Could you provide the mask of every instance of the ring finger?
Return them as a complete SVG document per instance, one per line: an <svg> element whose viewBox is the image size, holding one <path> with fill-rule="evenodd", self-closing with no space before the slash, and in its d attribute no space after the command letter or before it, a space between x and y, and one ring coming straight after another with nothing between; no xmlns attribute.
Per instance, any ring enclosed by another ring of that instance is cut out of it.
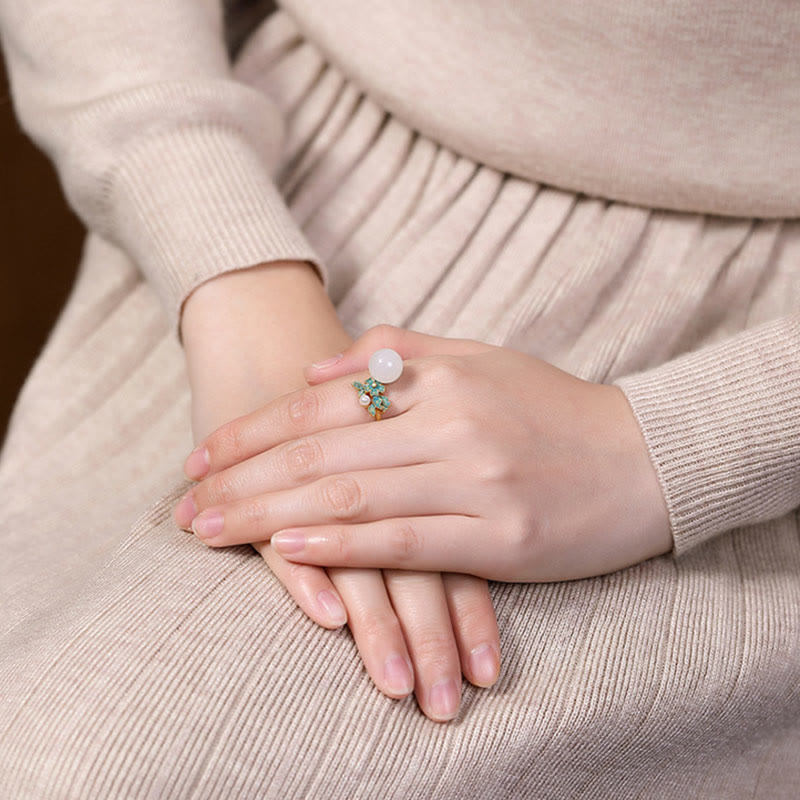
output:
<svg viewBox="0 0 800 800"><path fill-rule="evenodd" d="M424 573L401 570L385 570L383 574L386 588L402 628L415 670L415 694L420 707L429 718L438 721L445 721L457 716L461 696L461 671L458 648L454 634L443 582L440 573Z"/></svg>
<svg viewBox="0 0 800 800"><path fill-rule="evenodd" d="M365 522L402 516L443 514L457 509L459 513L469 516L475 501L474 492L470 493L467 481L459 480L453 468L444 461L385 469L366 470L329 476L300 487L257 495L204 510L190 523L193 532L211 546L225 546L269 539L273 533L286 527Z"/></svg>

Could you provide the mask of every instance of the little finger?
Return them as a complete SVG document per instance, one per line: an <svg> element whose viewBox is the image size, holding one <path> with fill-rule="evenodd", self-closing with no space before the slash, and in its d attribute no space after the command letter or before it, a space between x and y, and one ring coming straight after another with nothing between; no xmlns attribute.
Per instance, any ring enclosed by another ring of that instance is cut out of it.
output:
<svg viewBox="0 0 800 800"><path fill-rule="evenodd" d="M383 469L365 470L328 476L302 486L256 495L224 505L207 508L191 521L191 530L210 546L225 546L269 539L275 532L293 526L336 525L366 522L416 513L433 515L444 514L455 509L469 509L475 502L474 492L438 462ZM447 547L461 546L460 537L451 534L447 540ZM380 548L377 555L380 560L385 555ZM342 566L356 566L345 562ZM455 571L470 571L460 568Z"/></svg>
<svg viewBox="0 0 800 800"><path fill-rule="evenodd" d="M434 513L423 516L390 517L361 523L322 525L282 529L272 534L272 546L289 560L323 566L337 566L409 569L425 571L459 572L502 580L512 580L506 559L496 537L491 537L484 518L457 514Z"/></svg>

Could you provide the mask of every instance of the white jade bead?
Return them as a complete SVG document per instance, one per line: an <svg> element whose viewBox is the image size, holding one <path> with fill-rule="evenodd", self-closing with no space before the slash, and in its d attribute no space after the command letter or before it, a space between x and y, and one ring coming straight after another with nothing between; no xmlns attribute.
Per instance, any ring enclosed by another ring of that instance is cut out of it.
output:
<svg viewBox="0 0 800 800"><path fill-rule="evenodd" d="M394 350L390 348L383 348L374 352L371 356L368 363L368 368L371 375L376 381L386 384L396 381L402 373L403 369L403 361L401 356Z"/></svg>

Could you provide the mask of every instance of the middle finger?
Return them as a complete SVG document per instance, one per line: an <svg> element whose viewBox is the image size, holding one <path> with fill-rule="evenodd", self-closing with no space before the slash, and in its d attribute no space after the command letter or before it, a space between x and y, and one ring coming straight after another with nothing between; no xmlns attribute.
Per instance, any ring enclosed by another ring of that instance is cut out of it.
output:
<svg viewBox="0 0 800 800"><path fill-rule="evenodd" d="M175 518L178 525L187 529L194 516L209 507L228 503L260 493L277 491L303 485L325 476L359 470L400 466L435 460L439 449L435 437L413 435L408 417L404 416L396 419L383 420L377 425L357 425L332 429L287 442L219 471L192 487L177 504Z"/></svg>

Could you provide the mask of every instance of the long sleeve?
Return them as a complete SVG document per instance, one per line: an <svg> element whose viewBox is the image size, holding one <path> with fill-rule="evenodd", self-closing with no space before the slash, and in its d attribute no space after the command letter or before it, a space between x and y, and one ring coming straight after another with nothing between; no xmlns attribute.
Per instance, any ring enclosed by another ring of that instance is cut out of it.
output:
<svg viewBox="0 0 800 800"><path fill-rule="evenodd" d="M656 367L611 381L625 392L640 425L665 496L672 529L675 555L680 555L716 535L741 526L772 519L800 507L800 314L789 314L751 328L725 340L682 355Z"/></svg>
<svg viewBox="0 0 800 800"><path fill-rule="evenodd" d="M54 161L68 201L88 228L123 249L136 263L159 296L179 342L181 305L194 287L220 273L282 258L311 261L328 287L327 270L290 215L270 176L282 143L282 120L276 107L261 92L233 79L224 42L221 0L35 0L0 0L0 27L15 107L23 128Z"/></svg>

